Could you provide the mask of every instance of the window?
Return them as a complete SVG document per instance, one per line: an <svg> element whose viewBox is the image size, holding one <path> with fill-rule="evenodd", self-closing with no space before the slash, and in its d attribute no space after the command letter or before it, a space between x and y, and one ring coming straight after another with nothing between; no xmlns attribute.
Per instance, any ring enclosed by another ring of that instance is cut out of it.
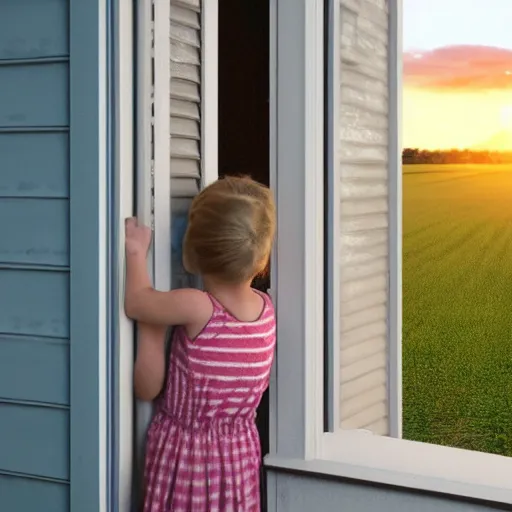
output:
<svg viewBox="0 0 512 512"><path fill-rule="evenodd" d="M274 417L274 437L267 466L302 470L503 503L512 503L512 486L508 476L512 468L511 458L401 439L402 412L401 293L401 218L402 179L401 170L401 0L346 1L340 0L300 2L282 0L271 2L271 13L276 32L272 38L272 49L278 63L271 89L271 114L277 142L272 154L277 185L279 238L277 243L274 268L278 322L278 344L275 391L270 411ZM326 277L334 286L324 285Z"/></svg>
<svg viewBox="0 0 512 512"><path fill-rule="evenodd" d="M403 324L404 438L504 455L512 457L512 424L510 358L512 352L509 286L510 276L509 255L510 251L509 218L502 215L508 208L512 191L510 172L512 161L510 87L512 80L512 39L504 24L511 5L500 0L471 3L464 8L465 27L476 27L469 31L454 23L460 13L455 3L445 3L442 16L433 1L426 12L417 1L403 0L403 161L403 245L404 303ZM437 27L435 31L425 30L427 24Z"/></svg>

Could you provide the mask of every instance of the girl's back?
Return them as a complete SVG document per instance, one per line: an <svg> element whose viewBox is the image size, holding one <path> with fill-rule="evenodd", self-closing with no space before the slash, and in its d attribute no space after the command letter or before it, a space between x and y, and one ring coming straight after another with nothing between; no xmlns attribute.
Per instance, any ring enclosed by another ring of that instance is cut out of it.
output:
<svg viewBox="0 0 512 512"><path fill-rule="evenodd" d="M275 344L275 320L273 307L268 297L260 293L263 305L259 318L252 322L240 322L212 296L213 312L211 319L195 339L190 341L184 328L175 328L169 364L169 376L165 391L160 401L157 414L148 433L148 450L146 462L147 490L145 512L182 511L260 511L260 503L258 479L261 458L259 438L254 420L257 407L268 384Z"/></svg>

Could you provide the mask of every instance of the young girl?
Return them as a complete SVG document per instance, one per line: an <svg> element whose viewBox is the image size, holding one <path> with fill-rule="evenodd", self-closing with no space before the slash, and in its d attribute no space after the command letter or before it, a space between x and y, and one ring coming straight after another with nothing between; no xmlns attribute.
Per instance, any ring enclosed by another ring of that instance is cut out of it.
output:
<svg viewBox="0 0 512 512"><path fill-rule="evenodd" d="M144 512L255 512L260 510L259 481L261 459L260 446L255 420L256 409L268 384L275 346L275 318L273 306L268 296L251 288L251 281L266 268L275 232L275 207L270 191L265 187L247 178L224 178L204 189L192 202L183 250L184 265L187 271L201 275L205 290L183 289L161 292L153 289L147 272L146 257L151 239L151 230L132 219L126 220L126 250L127 272L125 306L127 315L140 323L140 338L134 372L135 393L143 400L152 400L159 395L157 410L148 432L145 472ZM166 379L165 336L167 326L176 326L173 336Z"/></svg>

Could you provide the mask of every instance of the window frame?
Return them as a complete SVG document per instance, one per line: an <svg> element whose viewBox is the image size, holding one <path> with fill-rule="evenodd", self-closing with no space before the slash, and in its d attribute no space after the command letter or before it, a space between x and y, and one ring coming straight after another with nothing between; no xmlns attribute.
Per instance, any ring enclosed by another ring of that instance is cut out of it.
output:
<svg viewBox="0 0 512 512"><path fill-rule="evenodd" d="M218 0L201 0L201 28L202 32L201 45L201 162L201 188L205 187L218 179L218 42L219 36L218 31L219 27L218 14Z"/></svg>
<svg viewBox="0 0 512 512"><path fill-rule="evenodd" d="M134 213L134 123L133 106L134 98L133 3L114 0L113 23L114 27L113 42L114 57L111 70L113 75L112 84L114 107L113 132L115 177L113 181L114 205L113 220L115 228L112 234L113 249L111 257L117 259L112 285L113 332L117 334L112 348L113 360L109 369L113 383L112 393L113 421L111 426L112 446L113 477L109 510L129 511L132 505L133 435L134 416L133 397L134 324L124 315L124 285L125 261L124 238L124 219Z"/></svg>
<svg viewBox="0 0 512 512"><path fill-rule="evenodd" d="M152 224L152 170L152 155L151 110L153 81L152 74L152 61L153 55L152 42L154 38L152 32L152 0L137 0L135 8L136 45L135 54L136 67L135 76L135 187L134 193L135 203L132 212L140 220L146 224ZM133 470L134 475L131 496L132 503L137 503L141 500L146 431L152 416L153 408L151 403L142 401L134 397L133 386L133 367L136 350L136 328L131 341L134 345L132 361L127 364L132 375L130 382L130 388L125 391L130 394L134 404L133 411L134 434L132 446ZM154 248L151 247L148 256L148 270L153 276L154 254Z"/></svg>
<svg viewBox="0 0 512 512"><path fill-rule="evenodd" d="M265 461L266 469L309 473L331 477L345 478L499 504L512 504L512 458L401 439L401 199L402 193L400 147L401 117L401 36L402 0L390 0L390 160L390 277L389 348L390 412L396 416L390 430L395 437L376 436L363 430L342 430L337 426L330 432L324 432L323 396L324 392L324 295L323 284L324 268L323 218L324 142L323 138L324 90L323 0L271 0L271 158L278 209L278 238L275 249L272 276L277 317L278 344L271 402L271 450ZM335 0L332 18L334 47L331 53L338 63L336 44L339 40L339 0ZM271 506L276 496L277 482L271 471L269 478L269 501ZM339 338L332 336L333 352L339 351ZM333 311L337 310L340 304L333 303ZM338 101L336 91L332 97Z"/></svg>

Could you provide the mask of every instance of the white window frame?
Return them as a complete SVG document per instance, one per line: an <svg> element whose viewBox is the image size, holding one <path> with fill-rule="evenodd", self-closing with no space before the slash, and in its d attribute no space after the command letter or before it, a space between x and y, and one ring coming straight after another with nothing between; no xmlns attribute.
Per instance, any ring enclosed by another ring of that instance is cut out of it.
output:
<svg viewBox="0 0 512 512"><path fill-rule="evenodd" d="M135 178L136 206L134 213L140 221L148 225L153 225L152 212L152 186L153 162L152 158L151 107L153 95L152 66L153 51L152 46L154 38L152 20L152 0L136 0L136 58L137 66L135 79L136 89L135 101L136 105L135 150L136 155ZM146 431L152 416L152 403L134 399L132 376L130 384L130 389L126 391L134 402L134 438L132 446L133 470L134 474L131 502L138 503L142 495L142 488ZM153 278L154 248L152 247L148 256L148 268ZM133 373L133 366L134 356L129 369Z"/></svg>
<svg viewBox="0 0 512 512"><path fill-rule="evenodd" d="M134 332L133 323L124 314L124 277L125 268L124 219L133 215L133 175L134 169L133 146L134 137L133 120L134 81L133 64L133 2L118 1L114 2L115 8L114 20L115 56L115 117L116 130L115 151L117 195L117 211L115 212L118 229L117 236L118 273L117 277L118 289L113 291L117 296L118 311L116 317L119 323L116 355L118 356L115 388L118 392L116 403L117 431L115 453L118 480L114 488L116 495L113 500L119 511L130 511L132 504L133 438L133 342Z"/></svg>
<svg viewBox="0 0 512 512"><path fill-rule="evenodd" d="M365 431L349 431L334 427L333 432L324 432L323 417L323 255L323 202L322 191L324 176L323 133L323 57L323 0L271 0L271 135L277 142L271 145L271 158L278 208L278 238L274 254L273 283L278 322L278 342L274 391L271 395L271 451L266 460L268 469L304 472L365 481L482 501L512 504L512 458L401 439L401 216L401 160L400 155L401 107L401 0L390 0L390 65L393 71L390 81L390 130L392 153L390 157L390 226L390 357L388 375L391 380L390 412L396 418L391 427L394 437L377 436ZM275 499L276 481L271 471L269 482L269 501ZM335 41L339 41L339 23L335 17Z"/></svg>
<svg viewBox="0 0 512 512"><path fill-rule="evenodd" d="M136 98L137 111L136 116L136 215L139 220L153 229L153 243L148 256L148 269L156 289L169 290L171 281L170 255L171 247L170 240L171 234L170 149L170 1L137 0L137 39L136 50L138 66L136 76L137 91ZM136 472L136 478L131 480L135 487L130 492L132 503L140 501L144 458L146 433L153 414L153 403L135 400L135 434L134 444L124 447L132 459L135 453L135 464L132 469ZM133 402L133 378L131 376L125 391ZM133 352L131 361L127 361L125 371L133 373ZM154 103L158 108L151 109Z"/></svg>
<svg viewBox="0 0 512 512"><path fill-rule="evenodd" d="M218 179L218 41L219 37L218 30L218 0L202 0L201 17L201 29L202 33L201 44L201 188L205 187Z"/></svg>

